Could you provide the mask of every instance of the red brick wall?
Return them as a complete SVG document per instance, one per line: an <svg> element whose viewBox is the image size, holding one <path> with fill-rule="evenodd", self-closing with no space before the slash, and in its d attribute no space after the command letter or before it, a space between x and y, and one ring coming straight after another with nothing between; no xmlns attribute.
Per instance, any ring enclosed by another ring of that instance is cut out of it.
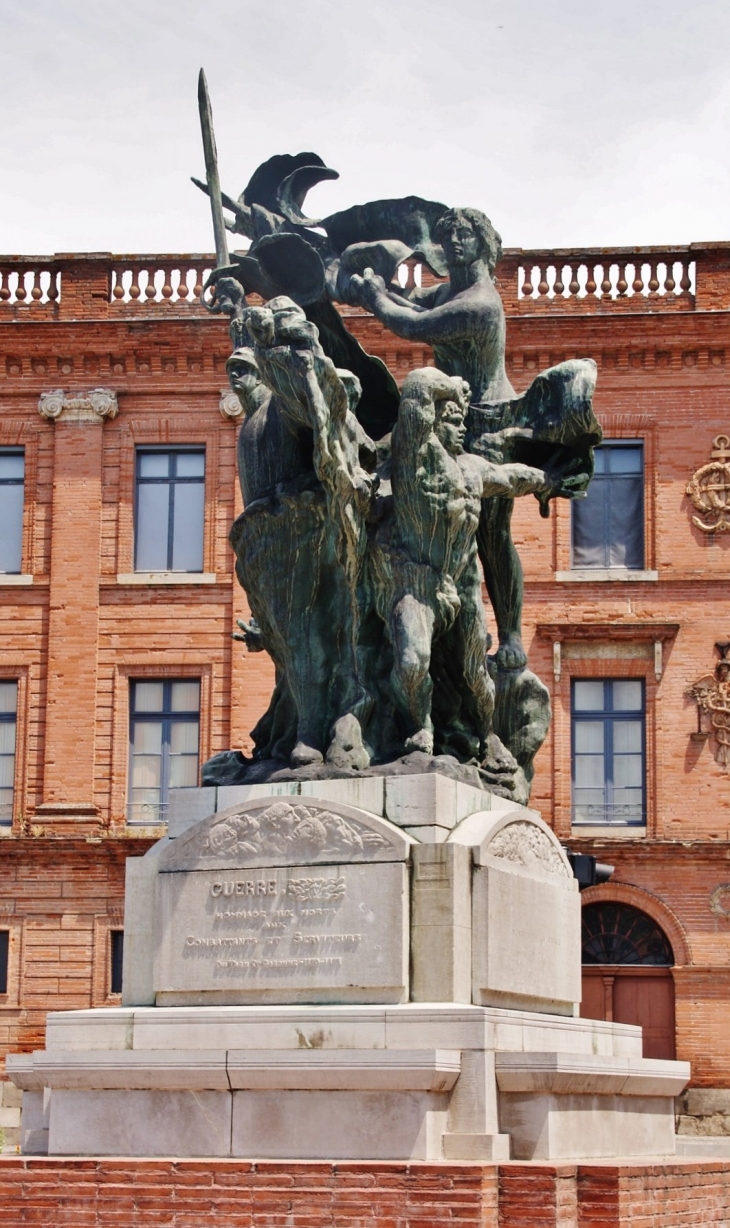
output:
<svg viewBox="0 0 730 1228"><path fill-rule="evenodd" d="M373 1163L274 1163L231 1160L175 1160L11 1159L0 1157L0 1196L4 1228L46 1228L50 1224L72 1228L203 1228L206 1224L220 1228L369 1228L584 1228L722 1228L730 1214L730 1163L717 1161L669 1163L649 1166L508 1164L498 1166Z"/></svg>

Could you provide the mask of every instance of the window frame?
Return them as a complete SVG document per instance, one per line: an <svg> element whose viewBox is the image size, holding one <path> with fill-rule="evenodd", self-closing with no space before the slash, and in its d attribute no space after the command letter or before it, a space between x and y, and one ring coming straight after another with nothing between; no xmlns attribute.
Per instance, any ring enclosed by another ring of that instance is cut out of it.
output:
<svg viewBox="0 0 730 1228"><path fill-rule="evenodd" d="M0 997L6 998L9 992L10 972L10 960L11 932L8 927L0 923Z"/></svg>
<svg viewBox="0 0 730 1228"><path fill-rule="evenodd" d="M10 571L0 570L0 577L7 576L18 576L23 574L23 562L25 542L24 535L27 472L28 466L25 446L0 445L0 456L21 456L23 461L23 475L21 479L4 478L0 477L0 487L11 486L20 486L22 490L22 499L19 532L19 564L17 569Z"/></svg>
<svg viewBox="0 0 730 1228"><path fill-rule="evenodd" d="M126 818L127 825L137 827L157 826L165 821L165 814L169 802L170 780L170 748L172 724L192 723L197 722L198 735L197 766L199 775L201 763L201 713L203 694L203 679L198 675L183 675L177 676L159 676L148 675L130 676L128 683L129 690L128 755ZM151 820L147 818L134 818L133 781L134 760L134 730L136 722L162 723L160 785L159 789L160 795L157 805L158 816ZM198 708L195 713L191 710L173 711L171 706L172 686L179 682L197 682L199 689ZM163 708L157 711L137 711L135 707L135 688L138 683L162 685L163 691Z"/></svg>
<svg viewBox="0 0 730 1228"><path fill-rule="evenodd" d="M14 728L14 747L12 756L13 762L10 808L10 818L4 818L0 804L0 828L12 828L14 819L14 813L16 798L16 786L18 759L18 713L20 702L20 680L12 677L4 677L0 675L0 685L15 685L15 712L0 712L0 723L12 724ZM11 756L2 755L3 758Z"/></svg>
<svg viewBox="0 0 730 1228"><path fill-rule="evenodd" d="M638 475L641 479L642 534L641 543L641 561L639 565L613 564L605 561L595 564L575 561L575 512L582 507L582 503L571 502L570 509L569 542L569 556L570 570L577 572L614 572L618 576L625 572L641 573L647 569L649 526L647 522L646 494L647 490L647 455L646 440L642 437L611 437L604 440L595 450L607 453L633 448L640 450L641 460L641 468ZM594 475L592 482L608 479L606 483L610 491L610 478L614 476L620 479L623 475L606 473ZM610 557L611 544L607 527L604 524L603 551Z"/></svg>
<svg viewBox="0 0 730 1228"><path fill-rule="evenodd" d="M140 522L139 504L140 486L145 485L168 485L168 513L166 555L166 567L153 570L183 575L201 575L205 569L206 537L206 487L208 467L207 449L205 444L146 444L136 445L134 460L134 497L132 554L133 572L149 573L150 568L140 568L138 564ZM203 485L201 537L201 551L200 566L194 569L187 568L183 569L173 567L175 517L175 490L178 485ZM198 454L203 456L203 476L177 477L177 459L172 466L172 459L182 455ZM164 477L144 477L141 473L142 458L151 455L163 455L168 457L168 474Z"/></svg>
<svg viewBox="0 0 730 1228"><path fill-rule="evenodd" d="M124 928L113 924L109 929L109 963L108 967L109 985L109 996L122 995L123 969Z"/></svg>
<svg viewBox="0 0 730 1228"><path fill-rule="evenodd" d="M586 677L573 675L570 680L570 736L571 788L570 807L572 830L600 827L620 829L646 829L648 808L647 801L648 787L647 740L647 687L645 678L621 676ZM635 720L641 717L641 818L622 820L605 816L614 804L612 800L613 792L614 725ZM602 723L604 731L604 787L603 816L593 819L576 818L575 786L575 779L577 754L576 748L576 721ZM604 689L604 707L600 710L575 710L575 683L592 682L600 683ZM613 683L638 682L641 687L641 709L613 709Z"/></svg>

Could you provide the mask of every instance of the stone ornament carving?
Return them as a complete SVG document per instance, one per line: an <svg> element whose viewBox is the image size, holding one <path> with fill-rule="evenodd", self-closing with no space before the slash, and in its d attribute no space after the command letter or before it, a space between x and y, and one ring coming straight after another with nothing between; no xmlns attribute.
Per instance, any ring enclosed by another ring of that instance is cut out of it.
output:
<svg viewBox="0 0 730 1228"><path fill-rule="evenodd" d="M346 891L346 879L341 876L328 878L300 878L290 880L288 884L288 894L303 903L313 900L335 901L344 898Z"/></svg>
<svg viewBox="0 0 730 1228"><path fill-rule="evenodd" d="M281 801L273 804L260 814L242 812L226 817L211 827L205 846L206 851L243 864L252 856L290 856L302 861L351 859L353 854L367 857L368 853L384 847L386 843L383 837L330 812L314 807Z"/></svg>
<svg viewBox="0 0 730 1228"><path fill-rule="evenodd" d="M722 917L730 918L730 883L720 885L714 889L709 898L709 902L710 910L715 914Z"/></svg>
<svg viewBox="0 0 730 1228"><path fill-rule="evenodd" d="M720 433L713 441L713 448L711 452L711 461L697 469L685 490L693 505L701 515L692 515L692 523L702 531L708 534L721 533L730 531L730 436Z"/></svg>
<svg viewBox="0 0 730 1228"><path fill-rule="evenodd" d="M517 821L506 826L499 831L487 847L486 853L493 857L513 862L528 869L538 869L564 877L570 877L570 872L547 834L534 824L524 821Z"/></svg>
<svg viewBox="0 0 730 1228"><path fill-rule="evenodd" d="M703 675L686 691L688 697L695 699L698 707L698 734L693 736L702 737L707 735L701 729L703 716L711 728L705 732L714 734L715 744L715 760L727 771L730 767L730 658L730 643L719 643L715 645L720 655L713 672Z"/></svg>
<svg viewBox="0 0 730 1228"><path fill-rule="evenodd" d="M175 841L163 858L160 871L202 870L233 867L330 864L335 865L357 862L406 861L413 839L387 821L350 807L308 799L305 805L299 798L260 799L232 807L201 822Z"/></svg>
<svg viewBox="0 0 730 1228"><path fill-rule="evenodd" d="M63 390L59 389L41 393L38 406L41 416L50 421L56 421L61 418L65 421L103 422L105 418L112 419L118 415L118 404L116 391L104 388L96 388L85 392L75 392L67 393Z"/></svg>
<svg viewBox="0 0 730 1228"><path fill-rule="evenodd" d="M224 419L239 420L243 415L243 408L237 395L229 388L221 389L219 404L219 409L221 414Z"/></svg>

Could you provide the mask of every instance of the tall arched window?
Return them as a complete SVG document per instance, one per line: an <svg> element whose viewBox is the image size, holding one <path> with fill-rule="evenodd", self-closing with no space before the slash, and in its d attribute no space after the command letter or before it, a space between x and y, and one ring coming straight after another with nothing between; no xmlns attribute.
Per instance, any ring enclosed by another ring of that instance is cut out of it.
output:
<svg viewBox="0 0 730 1228"><path fill-rule="evenodd" d="M582 913L582 963L591 965L595 964L669 966L675 964L671 946L664 933L648 915L628 905L616 903L597 903L584 906Z"/></svg>

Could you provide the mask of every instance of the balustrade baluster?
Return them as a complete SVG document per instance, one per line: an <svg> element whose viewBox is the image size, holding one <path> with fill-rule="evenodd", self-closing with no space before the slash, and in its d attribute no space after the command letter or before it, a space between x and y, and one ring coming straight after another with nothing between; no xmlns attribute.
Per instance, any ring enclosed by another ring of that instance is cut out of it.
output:
<svg viewBox="0 0 730 1228"><path fill-rule="evenodd" d="M667 257L666 263L665 288L665 293L669 294L673 292L675 288L674 271L674 263L671 257Z"/></svg>
<svg viewBox="0 0 730 1228"><path fill-rule="evenodd" d="M142 292L140 284L140 279L142 271L141 267L136 269L132 270L132 278L129 291L130 300L135 301L141 297Z"/></svg>
<svg viewBox="0 0 730 1228"><path fill-rule="evenodd" d="M193 296L196 301L200 299L203 291L202 276L202 270L196 267L194 270L196 280L193 291Z"/></svg>
<svg viewBox="0 0 730 1228"><path fill-rule="evenodd" d="M27 299L27 293L25 285L25 273L19 271L18 276L18 280L16 292L16 301L23 302Z"/></svg>
<svg viewBox="0 0 730 1228"><path fill-rule="evenodd" d="M155 275L156 270L152 268L146 270L148 279L145 294L148 301L152 301L156 298Z"/></svg>
<svg viewBox="0 0 730 1228"><path fill-rule="evenodd" d="M634 263L634 276L632 284L632 288L636 296L642 293L644 288L643 277L643 267L640 258L637 257Z"/></svg>
<svg viewBox="0 0 730 1228"><path fill-rule="evenodd" d="M610 270L611 266L607 264L602 265L603 271L603 277L601 283L601 288L602 296L605 297L610 296L611 290L612 289L610 277Z"/></svg>
<svg viewBox="0 0 730 1228"><path fill-rule="evenodd" d="M628 283L626 278L627 264L623 263L618 265L617 291L619 297L626 297L628 287Z"/></svg>
<svg viewBox="0 0 730 1228"><path fill-rule="evenodd" d="M651 294L656 294L659 288L658 273L658 264L656 261L652 261L650 265L650 271L649 290Z"/></svg>
<svg viewBox="0 0 730 1228"><path fill-rule="evenodd" d="M50 271L50 278L47 295L49 302L53 304L57 302L60 296L59 289L59 274L58 270L52 269Z"/></svg>
<svg viewBox="0 0 730 1228"><path fill-rule="evenodd" d="M554 286L554 291L555 297L563 297L565 288L563 280L563 265L556 265L556 276Z"/></svg>
<svg viewBox="0 0 730 1228"><path fill-rule="evenodd" d="M539 266L539 272L540 278L537 290L538 297L546 297L549 292L549 284L547 279L548 269L548 265Z"/></svg>
<svg viewBox="0 0 730 1228"><path fill-rule="evenodd" d="M595 295L597 290L596 273L596 267L593 263L589 263L587 267L587 278L586 289L587 295Z"/></svg>
<svg viewBox="0 0 730 1228"><path fill-rule="evenodd" d="M184 301L188 299L189 295L187 280L188 271L185 266L181 266L179 270L179 281L177 290L178 300Z"/></svg>
<svg viewBox="0 0 730 1228"><path fill-rule="evenodd" d="M577 297L579 293L580 287L578 276L579 267L576 263L575 265L569 266L571 279L569 286L569 292L571 297Z"/></svg>
<svg viewBox="0 0 730 1228"><path fill-rule="evenodd" d="M166 265L164 268L164 278L161 293L163 301L168 301L172 298L173 292L173 288L171 283L172 267Z"/></svg>
<svg viewBox="0 0 730 1228"><path fill-rule="evenodd" d="M113 299L118 301L124 298L123 271L120 267L113 270L114 274L114 278Z"/></svg>
<svg viewBox="0 0 730 1228"><path fill-rule="evenodd" d="M682 261L681 269L682 268L680 284L680 291L683 293L689 293L691 289L690 262L688 261Z"/></svg>
<svg viewBox="0 0 730 1228"><path fill-rule="evenodd" d="M7 302L11 296L11 292L9 286L5 281L9 282L9 274L4 270L0 270L0 302Z"/></svg>
<svg viewBox="0 0 730 1228"><path fill-rule="evenodd" d="M40 283L40 272L34 269L30 271L30 279L31 283L30 294L32 301L37 302L42 298L42 289Z"/></svg>

